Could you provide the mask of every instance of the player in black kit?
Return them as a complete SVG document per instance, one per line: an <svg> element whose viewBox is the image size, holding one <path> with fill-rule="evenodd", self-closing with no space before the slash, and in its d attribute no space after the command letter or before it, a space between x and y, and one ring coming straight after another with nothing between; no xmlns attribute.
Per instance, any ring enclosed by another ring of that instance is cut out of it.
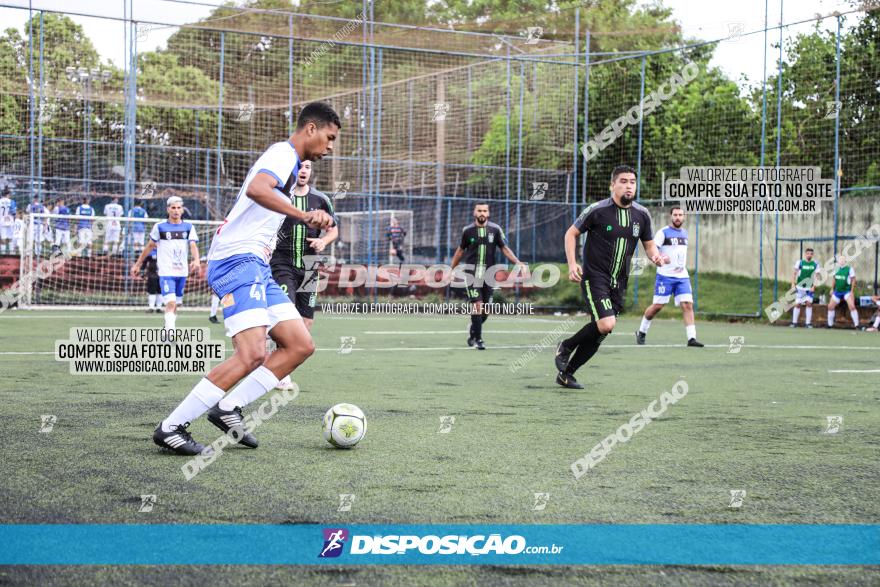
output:
<svg viewBox="0 0 880 587"><path fill-rule="evenodd" d="M504 233L500 226L489 221L489 204L480 202L475 205L473 213L475 221L464 228L459 245L454 254L451 264L453 270L463 259L465 263L464 270L472 282L466 289L468 300L472 303L470 332L467 344L480 350L486 350L482 337L482 325L488 317L483 304L490 304L493 290L492 283L486 281L486 270L494 265L496 247L499 248L506 258L515 265L523 265L507 244Z"/></svg>
<svg viewBox="0 0 880 587"><path fill-rule="evenodd" d="M557 346L555 361L558 372L556 383L566 388L583 389L574 377L574 373L594 355L605 338L614 328L617 314L623 311L630 261L640 240L648 258L658 267L664 262L654 242L651 220L647 209L634 201L637 183L636 170L628 166L617 166L612 173L609 198L595 203L584 210L565 234L565 249L571 281L580 282L583 296L592 317L591 322ZM575 251L578 237L586 232L583 248L583 268L577 264Z"/></svg>

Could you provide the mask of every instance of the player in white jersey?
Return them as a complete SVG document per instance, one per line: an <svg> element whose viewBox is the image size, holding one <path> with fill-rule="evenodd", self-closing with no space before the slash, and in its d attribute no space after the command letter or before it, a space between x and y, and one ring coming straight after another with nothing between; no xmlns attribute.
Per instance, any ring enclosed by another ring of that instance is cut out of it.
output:
<svg viewBox="0 0 880 587"><path fill-rule="evenodd" d="M16 213L16 202L11 198L7 187L0 199L0 253L4 253L8 254L12 252L12 243L14 224Z"/></svg>
<svg viewBox="0 0 880 587"><path fill-rule="evenodd" d="M200 259L197 245L198 237L193 225L182 220L183 201L180 197L172 196L166 201L168 217L167 221L156 223L150 232L150 240L130 270L132 277L139 277L141 265L153 249L157 249L157 261L160 286L165 306L165 330L173 331L176 325L176 310L178 305L182 303L186 279L190 271L197 275L200 270ZM188 264L188 253L192 260Z"/></svg>
<svg viewBox="0 0 880 587"><path fill-rule="evenodd" d="M207 412L209 421L243 445L256 449L257 441L243 426L242 408L274 388L282 377L290 373L314 352L314 343L293 303L273 279L269 266L270 244L285 216L289 216L321 230L332 223L332 216L321 210L301 211L291 204L291 194L301 160L319 160L331 151L341 124L335 111L325 103L309 103L300 113L295 130L288 140L270 146L250 169L231 211L216 232L208 256L208 283L222 302L226 332L233 340L234 355L212 369L154 431L153 441L161 447L182 455L209 454L212 450L195 441L187 431L188 424ZM278 348L267 356L265 341L267 329Z"/></svg>
<svg viewBox="0 0 880 587"><path fill-rule="evenodd" d="M24 241L25 223L22 211L19 209L15 218L13 228L13 236L12 240L13 244L13 252L21 253L24 249Z"/></svg>
<svg viewBox="0 0 880 587"><path fill-rule="evenodd" d="M658 230L654 237L654 241L658 246L661 254L664 258L665 264L657 268L653 302L645 311L639 329L636 333L637 344L643 345L652 320L669 301L673 296L675 305L681 307L686 331L687 347L704 347L696 338L692 290L686 265L687 259L688 233L683 227L684 213L681 207L673 206L670 211L669 224Z"/></svg>
<svg viewBox="0 0 880 587"><path fill-rule="evenodd" d="M109 217L106 229L102 250L104 255L116 255L119 250L119 246L121 230L121 221L117 219L122 217L124 213L123 207L119 203L119 197L114 197L111 202L104 206L103 215Z"/></svg>

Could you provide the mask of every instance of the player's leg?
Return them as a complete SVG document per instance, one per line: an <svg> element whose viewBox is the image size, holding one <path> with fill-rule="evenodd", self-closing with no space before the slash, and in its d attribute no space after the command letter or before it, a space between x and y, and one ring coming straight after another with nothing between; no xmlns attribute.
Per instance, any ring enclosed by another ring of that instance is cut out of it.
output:
<svg viewBox="0 0 880 587"><path fill-rule="evenodd" d="M692 290L689 278L672 278L672 294L674 297L674 303L682 308L683 317L686 333L687 346L701 348L705 346L696 339L695 316L693 306L693 297Z"/></svg>
<svg viewBox="0 0 880 587"><path fill-rule="evenodd" d="M270 353L261 364L251 371L237 387L223 398L208 414L208 419L225 432L243 424L242 409L278 385L280 378L288 375L314 353L314 344L310 335L293 305L278 285L270 279L270 283L266 283L266 301L269 305L267 311L270 320L269 334L276 345L275 350ZM242 433L238 441L245 446L256 448L258 440L250 433Z"/></svg>
<svg viewBox="0 0 880 587"><path fill-rule="evenodd" d="M668 290L667 277L658 274L655 279L655 289L652 304L648 306L643 316L638 330L636 333L636 340L637 344L641 345L645 344L646 335L651 325L651 321L670 300L670 293Z"/></svg>
<svg viewBox="0 0 880 587"><path fill-rule="evenodd" d="M610 287L607 277L596 275L592 276L585 274L581 284L582 293L592 317L591 321L571 337L561 342L556 351L556 365L559 372L556 379L557 384L567 388L582 389L582 385L574 379L574 373L594 356L602 342L613 329L616 323L617 306L621 304L617 294Z"/></svg>
<svg viewBox="0 0 880 587"><path fill-rule="evenodd" d="M482 341L482 325L483 303L480 289L473 287L468 287L467 292L468 298L471 304L470 324L469 331L469 337L467 341L468 346L473 347L477 344L477 341Z"/></svg>
<svg viewBox="0 0 880 587"><path fill-rule="evenodd" d="M854 294L851 290L845 297L850 313L851 318L853 322L854 328L858 329L860 325L860 321L856 307L855 302Z"/></svg>
<svg viewBox="0 0 880 587"><path fill-rule="evenodd" d="M805 306L806 306L805 319L805 326L808 328L813 328L812 320L813 300L813 292L808 289L807 296Z"/></svg>
<svg viewBox="0 0 880 587"><path fill-rule="evenodd" d="M219 320L217 318L217 314L219 306L220 299L217 295L212 293L211 298L211 304L209 317L209 321L213 323L219 323Z"/></svg>
<svg viewBox="0 0 880 587"><path fill-rule="evenodd" d="M305 279L305 271L299 271L288 267L276 266L272 268L273 278L295 308L302 318L306 329L310 331L314 315L314 302L310 293L305 291L299 291ZM294 386L289 371L277 382L276 389L285 390L292 390ZM275 351L277 345L273 339L272 343Z"/></svg>
<svg viewBox="0 0 880 587"><path fill-rule="evenodd" d="M159 276L160 287L165 307L164 314L165 330L173 331L176 325L177 289L177 278L166 276Z"/></svg>
<svg viewBox="0 0 880 587"><path fill-rule="evenodd" d="M482 336L482 330L483 324L488 320L488 308L491 306L493 290L489 284L485 283L476 290L476 297L474 301L473 310L471 317L471 331L473 340L473 344L477 350L484 350L486 349Z"/></svg>
<svg viewBox="0 0 880 587"><path fill-rule="evenodd" d="M832 291L829 303L827 309L827 324L828 328L833 328L834 323L836 315L836 308L840 301L840 298L836 294L836 292Z"/></svg>

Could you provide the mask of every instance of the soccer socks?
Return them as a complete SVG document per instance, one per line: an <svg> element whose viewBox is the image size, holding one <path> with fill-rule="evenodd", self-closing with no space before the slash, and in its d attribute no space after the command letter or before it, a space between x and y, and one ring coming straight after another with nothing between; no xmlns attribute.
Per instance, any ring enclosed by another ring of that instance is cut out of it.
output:
<svg viewBox="0 0 880 587"><path fill-rule="evenodd" d="M795 325L798 323L800 312L800 307L795 305L792 311L792 324ZM806 321L809 322L809 320Z"/></svg>
<svg viewBox="0 0 880 587"><path fill-rule="evenodd" d="M481 339L482 332L482 328L483 320L481 315L473 314L472 313L471 318L470 337L476 339Z"/></svg>
<svg viewBox="0 0 880 587"><path fill-rule="evenodd" d="M235 389L220 400L219 405L220 409L227 411L231 411L236 407L244 407L257 399L272 389L279 383L279 379L267 368L263 364L247 376Z"/></svg>
<svg viewBox="0 0 880 587"><path fill-rule="evenodd" d="M812 324L812 306L807 306L806 309L806 314L805 323L808 325Z"/></svg>
<svg viewBox="0 0 880 587"><path fill-rule="evenodd" d="M176 323L176 312L166 311L164 315L165 323L165 330L174 330Z"/></svg>
<svg viewBox="0 0 880 587"><path fill-rule="evenodd" d="M643 333L647 333L651 325L652 320L645 318L643 315L639 329L639 331Z"/></svg>
<svg viewBox="0 0 880 587"><path fill-rule="evenodd" d="M687 340L695 339L696 337L696 328L694 324L690 324L692 325L686 325L686 334Z"/></svg>
<svg viewBox="0 0 880 587"><path fill-rule="evenodd" d="M210 316L214 317L217 315L219 304L219 297L215 295L212 295L211 300L211 305Z"/></svg>
<svg viewBox="0 0 880 587"><path fill-rule="evenodd" d="M152 310L155 307L156 303L156 294L148 294L148 309Z"/></svg>
<svg viewBox="0 0 880 587"><path fill-rule="evenodd" d="M594 342L590 343L581 344L577 349L569 361L568 367L566 369L567 374L572 375L582 366L592 358L598 350L602 342L607 336L607 334L599 334Z"/></svg>
<svg viewBox="0 0 880 587"><path fill-rule="evenodd" d="M873 327L876 328L880 328L880 315L878 315L875 319L873 323Z"/></svg>
<svg viewBox="0 0 880 587"><path fill-rule="evenodd" d="M850 314L855 327L858 328L860 323L859 317L858 315L858 311L854 309L855 310L852 310Z"/></svg>
<svg viewBox="0 0 880 587"><path fill-rule="evenodd" d="M163 432L171 432L171 426L181 425L193 421L213 407L223 398L225 392L206 378L202 378L187 396L161 424Z"/></svg>
<svg viewBox="0 0 880 587"><path fill-rule="evenodd" d="M592 321L583 327L571 337L563 341L564 348L565 347L572 350L584 344L591 344L595 342L599 335L598 327L596 322Z"/></svg>
<svg viewBox="0 0 880 587"><path fill-rule="evenodd" d="M836 311L834 310L828 310L827 323L829 328L833 327Z"/></svg>

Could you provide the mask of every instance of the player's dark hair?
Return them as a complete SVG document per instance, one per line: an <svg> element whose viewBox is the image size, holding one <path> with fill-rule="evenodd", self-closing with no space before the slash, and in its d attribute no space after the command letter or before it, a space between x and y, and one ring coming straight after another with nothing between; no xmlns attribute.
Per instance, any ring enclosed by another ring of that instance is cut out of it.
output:
<svg viewBox="0 0 880 587"><path fill-rule="evenodd" d="M683 208L679 205L675 205L671 207L669 211L670 215L676 210L682 210L683 212Z"/></svg>
<svg viewBox="0 0 880 587"><path fill-rule="evenodd" d="M626 165L622 165L614 168L611 175L611 181L612 183L616 180L618 176L624 173L631 173L636 175L636 169L630 166Z"/></svg>
<svg viewBox="0 0 880 587"><path fill-rule="evenodd" d="M814 249L812 248L807 248L803 251L806 252L814 252Z"/></svg>
<svg viewBox="0 0 880 587"><path fill-rule="evenodd" d="M303 128L310 122L314 123L318 129L331 123L341 129L342 125L338 116L334 109L328 104L323 102L311 102L302 109L297 120L297 131Z"/></svg>
<svg viewBox="0 0 880 587"><path fill-rule="evenodd" d="M474 208L478 207L479 206L484 206L489 207L489 203L484 201L479 201L474 204Z"/></svg>

